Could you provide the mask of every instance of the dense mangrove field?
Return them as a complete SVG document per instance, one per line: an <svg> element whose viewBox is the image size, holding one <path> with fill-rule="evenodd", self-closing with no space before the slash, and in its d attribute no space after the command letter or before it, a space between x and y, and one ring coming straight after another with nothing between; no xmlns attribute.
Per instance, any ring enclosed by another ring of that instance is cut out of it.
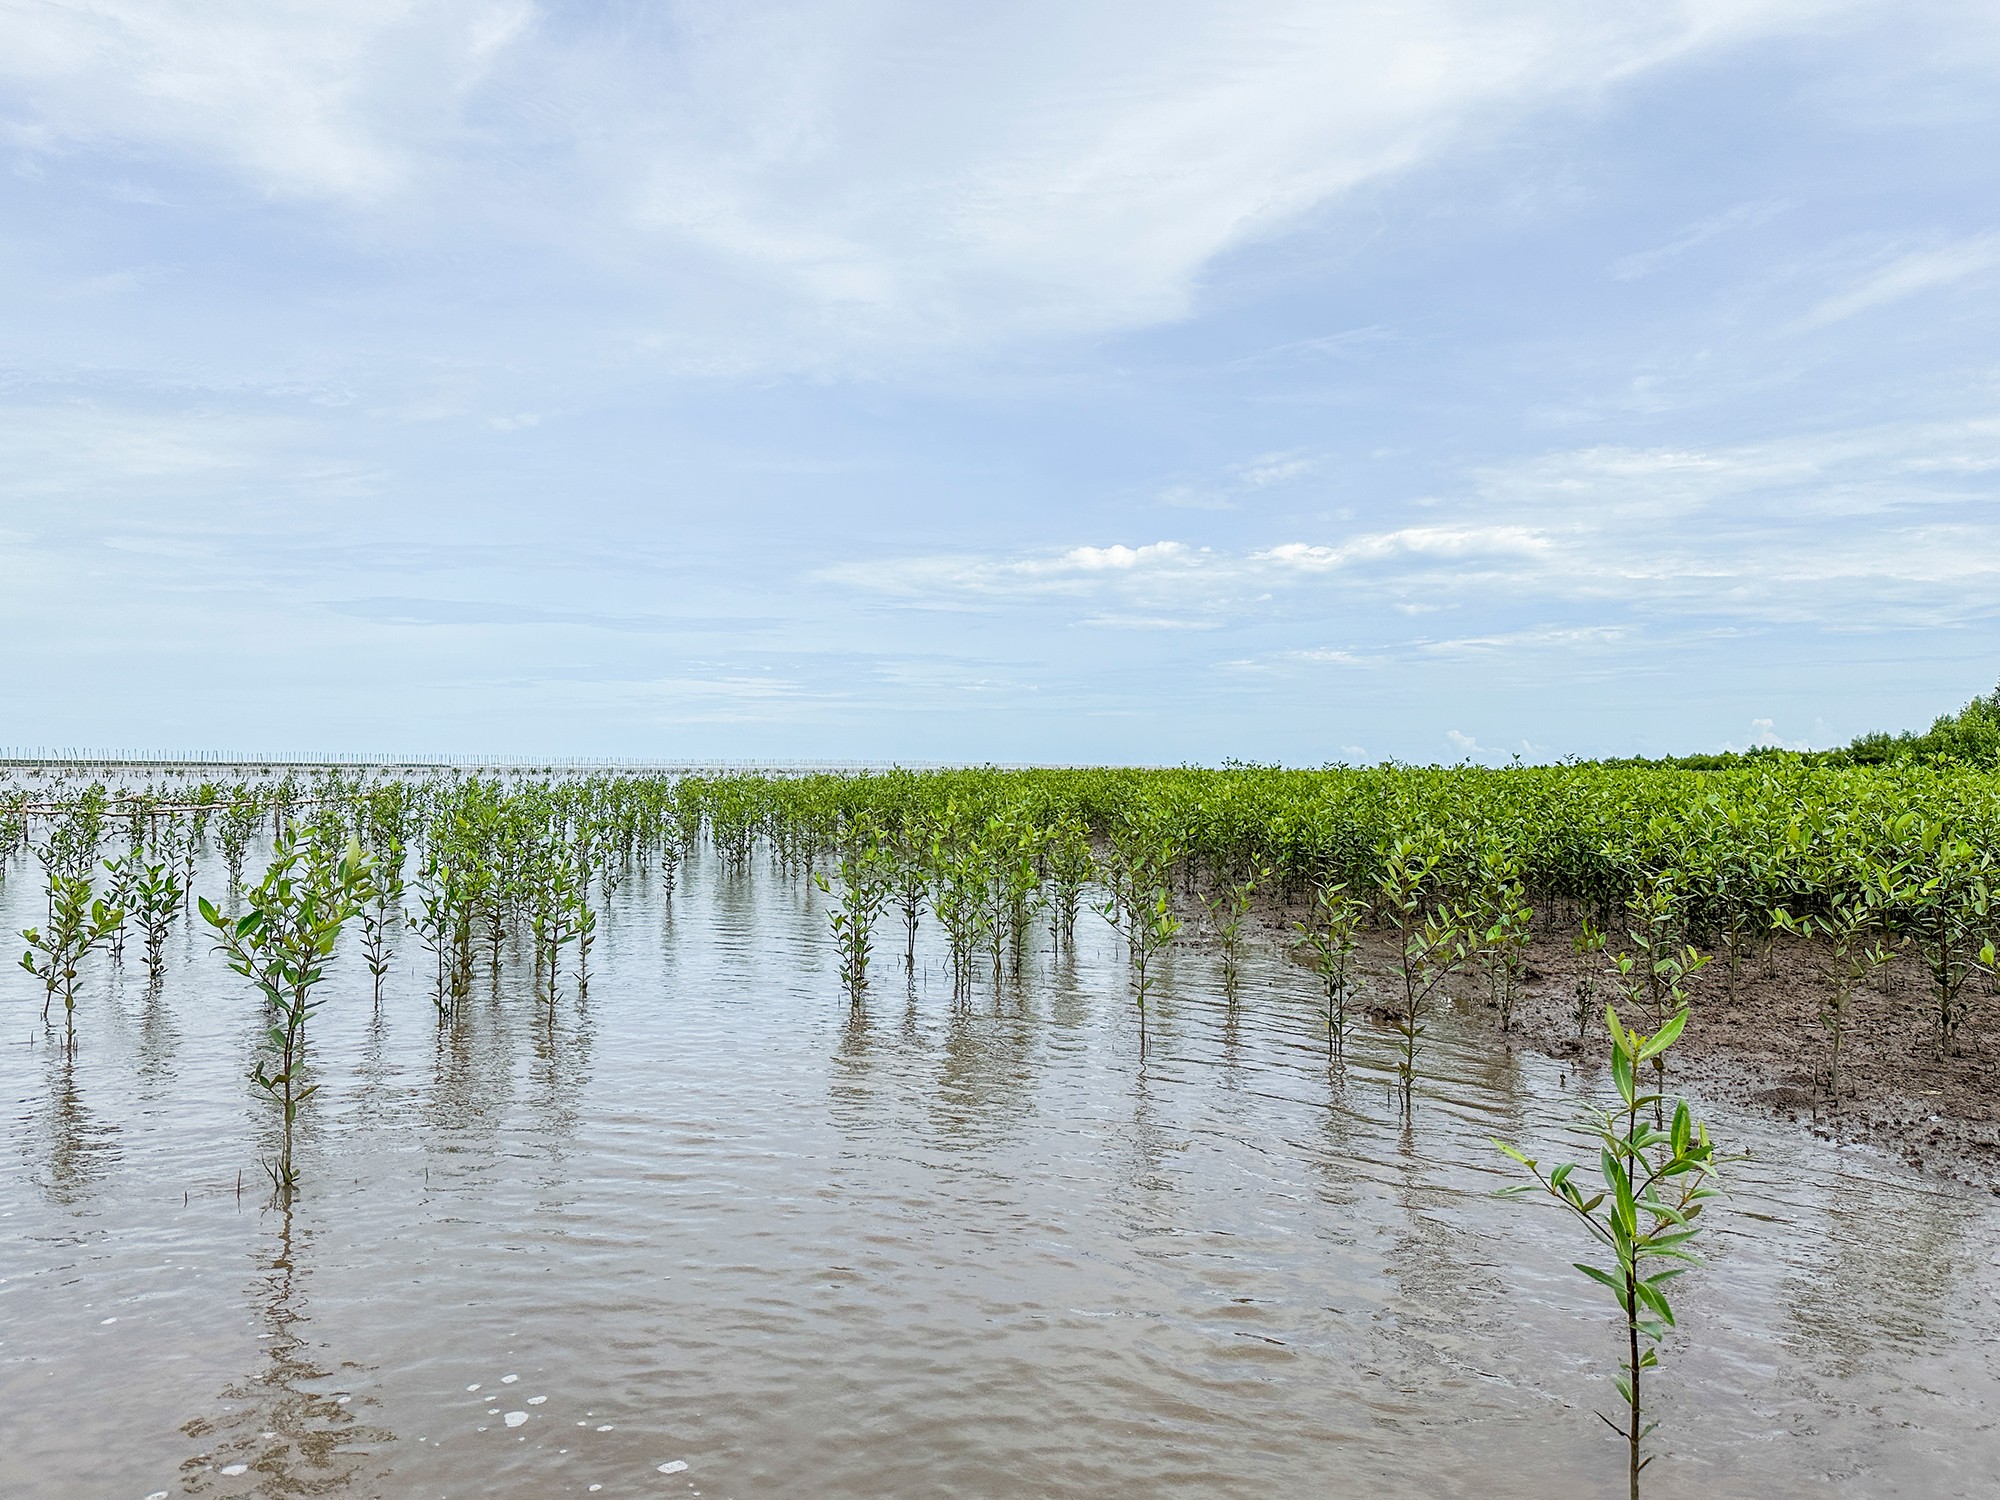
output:
<svg viewBox="0 0 2000 1500"><path fill-rule="evenodd" d="M1992 1049L2000 795L1991 773L1944 764L1822 765L1776 760L1721 771L1643 767L897 771L784 775L224 767L83 777L45 765L0 780L1 903L23 951L5 995L16 1026L0 1072L13 1103L0 1391L21 1433L0 1455L0 1481L24 1494L1274 1494L1647 1494L1980 1493L1996 1460L1996 1299Z"/></svg>

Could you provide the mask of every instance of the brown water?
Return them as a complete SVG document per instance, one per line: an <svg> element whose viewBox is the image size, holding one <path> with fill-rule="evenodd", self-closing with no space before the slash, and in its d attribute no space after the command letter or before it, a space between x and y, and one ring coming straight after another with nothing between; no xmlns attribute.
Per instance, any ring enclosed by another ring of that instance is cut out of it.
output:
<svg viewBox="0 0 2000 1500"><path fill-rule="evenodd" d="M603 923L590 993L544 1028L515 973L440 1034L412 940L378 1015L351 951L313 1030L323 1086L301 1146L305 1187L288 1213L271 1206L260 1166L272 1120L245 1084L259 1018L248 988L184 931L161 993L94 972L72 1061L40 1031L36 981L16 969L0 985L0 1082L11 1105L0 1178L0 1493L10 1496L1094 1496L1590 1496L1622 1493L1622 1450L1596 1419L1618 1351L1608 1300L1568 1268L1583 1250L1553 1213L1489 1196L1507 1180L1489 1134L1549 1146L1600 1079L1493 1047L1485 1019L1447 1017L1434 1029L1413 1126L1397 1118L1386 1037L1362 1029L1342 1078L1330 1080L1309 977L1263 954L1229 1007L1207 955L1182 951L1159 998L1144 1065L1115 938L1087 916L1075 957L1030 953L1022 976L955 1008L930 950L913 984L888 954L865 1016L851 1017L832 968L821 898L801 880L694 860L668 908L643 877L623 886ZM1719 1136L1756 1157L1738 1167L1658 1380L1657 1496L1992 1495L2000 1452L1995 1203L1751 1115L1714 1109ZM17 865L0 897L5 931L37 918L39 878Z"/></svg>

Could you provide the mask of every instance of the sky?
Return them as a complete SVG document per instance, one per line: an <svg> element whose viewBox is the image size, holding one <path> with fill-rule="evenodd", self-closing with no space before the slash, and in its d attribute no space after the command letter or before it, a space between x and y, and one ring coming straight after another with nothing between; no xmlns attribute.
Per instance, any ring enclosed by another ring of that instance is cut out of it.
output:
<svg viewBox="0 0 2000 1500"><path fill-rule="evenodd" d="M1200 0L832 1L0 0L0 746L137 751L1020 762L1480 762L1838 743L1871 729L1919 727L2000 679L2000 14L1988 0Z"/></svg>

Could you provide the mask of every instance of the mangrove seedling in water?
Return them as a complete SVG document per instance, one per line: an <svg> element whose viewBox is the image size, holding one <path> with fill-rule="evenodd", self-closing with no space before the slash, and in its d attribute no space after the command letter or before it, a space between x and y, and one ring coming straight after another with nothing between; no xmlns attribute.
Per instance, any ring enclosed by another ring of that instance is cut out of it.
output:
<svg viewBox="0 0 2000 1500"><path fill-rule="evenodd" d="M1151 985L1151 966L1154 956L1168 946L1181 930L1182 922L1173 910L1168 882L1178 851L1172 846L1121 848L1114 842L1113 857L1105 870L1106 897L1093 907L1126 940L1140 1022L1140 1054L1143 1059L1147 1046L1146 1003Z"/></svg>
<svg viewBox="0 0 2000 1500"><path fill-rule="evenodd" d="M1313 969L1320 976L1325 994L1329 1062L1342 1056L1349 1023L1348 1007L1353 991L1353 960L1365 907L1347 892L1345 882L1327 882L1315 886L1310 918L1295 925Z"/></svg>
<svg viewBox="0 0 2000 1500"><path fill-rule="evenodd" d="M829 921L839 949L843 981L853 1006L860 1006L866 987L874 924L890 894L893 872L889 855L873 830L866 830L840 857L836 867L839 879L839 903L829 911ZM813 871L813 882L823 894L833 895L834 886L825 871Z"/></svg>
<svg viewBox="0 0 2000 1500"><path fill-rule="evenodd" d="M1051 829L1044 853L1044 861L1048 884L1052 944L1059 950L1074 951L1075 927L1085 888L1096 872L1087 830L1075 814L1067 814Z"/></svg>
<svg viewBox="0 0 2000 1500"><path fill-rule="evenodd" d="M1220 943L1225 993L1233 1000L1240 975L1243 929L1251 910L1254 893L1260 881L1268 880L1272 872L1269 867L1260 865L1251 875L1226 887L1222 892L1203 898Z"/></svg>
<svg viewBox="0 0 2000 1500"><path fill-rule="evenodd" d="M105 860L102 867L107 873L106 901L129 917L134 907L134 892L146 869L142 850L136 847L116 860ZM109 955L114 965L122 966L127 933L125 921L121 921L109 938Z"/></svg>
<svg viewBox="0 0 2000 1500"><path fill-rule="evenodd" d="M144 939L149 983L159 984L164 968L164 946L174 920L182 910L186 895L186 886L180 874L170 863L144 865L136 879L131 881L126 899L131 903Z"/></svg>
<svg viewBox="0 0 2000 1500"><path fill-rule="evenodd" d="M1568 1162L1544 1173L1534 1158L1497 1139L1491 1143L1530 1172L1535 1181L1502 1189L1500 1196L1547 1195L1562 1207L1611 1261L1610 1265L1575 1263L1577 1271L1612 1292L1620 1310L1624 1351L1615 1387L1625 1406L1623 1423L1598 1414L1626 1443L1630 1498L1639 1500L1642 1472L1653 1459L1643 1448L1655 1425L1644 1422L1644 1374L1658 1366L1658 1344L1676 1319L1668 1293L1670 1282L1698 1260L1690 1248L1704 1206L1717 1195L1714 1148L1705 1126L1693 1119L1685 1099L1675 1103L1670 1128L1651 1125L1641 1118L1661 1101L1639 1091L1639 1070L1674 1044L1687 1020L1684 1008L1652 1035L1624 1028L1614 1007L1607 1007L1606 1018L1613 1044L1612 1071L1620 1098L1617 1108L1592 1108L1587 1123L1599 1146L1599 1183L1579 1184L1579 1165Z"/></svg>
<svg viewBox="0 0 2000 1500"><path fill-rule="evenodd" d="M280 1110L282 1129L279 1157L266 1167L276 1189L289 1194L298 1181L294 1152L294 1129L299 1109L319 1088L305 1079L308 1020L321 1003L312 993L323 979L343 926L359 908L366 885L366 860L354 841L337 861L287 831L277 838L272 862L259 884L245 895L243 914L232 921L204 897L199 902L201 915L218 937L217 947L234 970L256 984L267 1006L269 1052L257 1059L250 1080Z"/></svg>
<svg viewBox="0 0 2000 1500"><path fill-rule="evenodd" d="M1168 946L1181 930L1182 922L1173 912L1169 893L1164 889L1157 889L1126 909L1126 929L1134 978L1134 993L1140 1019L1140 1051L1142 1059L1146 1049L1147 999L1151 985L1151 963L1154 956Z"/></svg>
<svg viewBox="0 0 2000 1500"><path fill-rule="evenodd" d="M42 1017L45 1024L53 1001L59 995L64 1003L66 1040L73 1045L75 997L82 964L91 952L109 940L124 922L124 912L100 898L95 898L89 877L52 874L49 878L48 904L49 916L46 928L31 927L21 932L29 947L20 960L21 967L44 983L45 995Z"/></svg>
<svg viewBox="0 0 2000 1500"><path fill-rule="evenodd" d="M373 1000L379 1005L394 951L388 939L388 921L391 910L399 909L403 894L402 867L404 850L402 840L393 836L376 841L375 851L367 862L363 889L358 893L361 903L358 915L362 921L364 958L372 979Z"/></svg>
<svg viewBox="0 0 2000 1500"><path fill-rule="evenodd" d="M906 821L888 848L892 863L893 902L903 918L906 969L914 975L917 937L927 894L927 877L924 857L927 843L913 821Z"/></svg>
<svg viewBox="0 0 2000 1500"><path fill-rule="evenodd" d="M1398 1070L1403 1110L1407 1113L1412 1105L1418 1050L1427 1029L1425 1019L1430 1005L1468 955L1465 925L1458 910L1434 895L1441 859L1439 852L1421 850L1413 840L1400 839L1386 853L1378 883L1381 907L1398 932L1398 961L1402 992L1400 1007L1391 1020L1402 1041Z"/></svg>

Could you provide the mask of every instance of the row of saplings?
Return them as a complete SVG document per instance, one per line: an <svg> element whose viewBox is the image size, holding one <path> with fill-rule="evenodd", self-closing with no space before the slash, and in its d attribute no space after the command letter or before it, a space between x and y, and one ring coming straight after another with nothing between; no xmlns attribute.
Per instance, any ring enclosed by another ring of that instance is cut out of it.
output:
<svg viewBox="0 0 2000 1500"><path fill-rule="evenodd" d="M1017 970L1028 933L1045 914L1055 949L1068 948L1087 889L1100 894L1090 904L1127 941L1143 1053L1156 961L1182 931L1183 894L1194 893L1218 941L1225 990L1236 991L1246 926L1258 891L1273 881L1268 865L1204 881L1172 837L1125 825L1097 841L1073 814L1044 825L1022 809L972 817L949 803L939 815L884 827L865 814L841 829L831 870L813 876L833 901L829 915L844 982L854 1005L865 996L876 927L888 909L900 916L905 964L913 967L919 919L927 906L943 931L956 994L968 991L984 955L997 982L1010 952ZM1723 959L1732 998L1751 954L1785 932L1800 937L1819 974L1826 1056L1815 1077L1837 1109L1852 999L1900 953L1914 954L1927 974L1932 1035L1939 1056L1956 1049L1979 979L1997 977L1988 859L1964 844L1944 851L1921 845L1902 858L1885 857L1858 840L1816 858L1788 905L1753 906L1699 899L1675 867L1636 873L1620 910L1584 912L1572 942L1581 963L1574 993L1579 1037L1608 998L1660 1026L1685 1003L1687 981L1714 958ZM1534 917L1523 862L1502 838L1459 830L1430 830L1396 838L1376 850L1365 876L1308 881L1296 931L1300 955L1322 979L1330 1060L1343 1054L1359 989L1356 957L1365 927L1389 932L1397 991L1383 1008L1400 1040L1398 1072L1407 1107L1427 1018L1455 975L1476 974L1508 1031L1527 976ZM1606 938L1615 926L1627 941L1614 950Z"/></svg>
<svg viewBox="0 0 2000 1500"><path fill-rule="evenodd" d="M553 1006L561 951L574 943L578 985L588 984L592 881L616 880L615 841L589 817L531 802L527 816L495 817L459 805L432 816L423 828L414 909L403 912L405 855L416 809L394 797L369 817L338 808L277 831L272 862L232 916L203 899L199 910L232 968L252 981L266 1002L268 1044L251 1077L282 1117L279 1154L268 1168L280 1194L298 1187L292 1127L317 1087L307 1075L307 1027L341 930L358 918L378 1001L390 958L389 921L400 911L435 957L434 1001L447 1017L469 989L476 943L486 940L497 978L501 935L523 919L533 940L539 989ZM1045 825L1020 812L973 817L948 804L938 817L884 830L863 817L843 829L831 871L817 871L854 1003L864 994L875 925L885 908L899 909L908 962L926 909L944 931L956 990L967 990L983 955L997 977L1010 953L1017 965L1033 924L1046 913L1057 946L1073 945L1078 912L1088 903L1126 939L1143 1042L1154 960L1181 931L1173 889L1192 876L1174 843L1125 827L1098 841L1073 815ZM1618 1380L1633 1495L1644 1463L1643 1382L1673 1315L1667 1287L1687 1265L1701 1207L1714 1193L1715 1147L1682 1101L1668 1108L1663 1089L1666 1052L1686 1025L1685 979L1707 960L1684 941L1690 921L1674 875L1666 871L1643 880L1627 905L1629 949L1606 961L1616 1107L1591 1114L1601 1153L1588 1189L1572 1163L1547 1172L1515 1148L1495 1142L1536 1178L1515 1191L1548 1193L1607 1251L1608 1265L1578 1267L1618 1298L1626 1347ZM1399 838L1380 851L1367 901L1333 878L1314 884L1298 937L1324 984L1330 1057L1339 1060L1349 1030L1360 928L1371 921L1393 930L1400 992L1390 1012L1401 1042L1398 1066L1405 1109L1410 1108L1427 1014L1451 976L1471 966L1491 987L1505 1027L1522 982L1531 917L1520 865L1497 840L1466 848L1434 836ZM165 934L190 891L195 833L163 819L121 859L104 862L108 895L97 898L70 850L38 849L50 869L48 926L29 930L23 963L72 1016L79 964L99 945L121 957L128 913L145 939L149 976L157 980ZM1826 940L1834 1089L1847 999L1897 943L1930 940L1950 989L1940 1003L1941 1043L1958 1023L1965 979L1994 958L1975 913L1944 937L1909 919L1891 871L1805 915L1777 912L1776 925ZM1221 941L1225 982L1234 991L1252 899L1269 869L1212 884L1202 898ZM1578 988L1580 1019L1604 992L1589 979ZM1603 929L1586 921L1578 945L1602 951ZM1625 1027L1618 1003L1649 1029ZM670 873L680 845L663 838Z"/></svg>
<svg viewBox="0 0 2000 1500"><path fill-rule="evenodd" d="M566 954L579 989L587 988L596 917L590 898L594 878L608 896L620 875L603 830L573 808L517 798L500 829L452 804L426 812L404 787L390 786L374 798L331 797L290 817L275 809L272 860L254 887L241 887L242 852L233 838L226 849L234 914L191 894L198 825L154 810L130 828L131 845L122 856L98 861L105 832L101 806L88 806L52 820L47 838L32 847L46 872L46 919L22 932L28 946L20 964L44 985L43 1021L59 999L64 1014L63 1046L74 1049L77 994L86 964L97 952L122 965L131 932L143 938L148 985L160 984L171 927L194 903L230 965L253 982L267 1003L266 1047L256 1060L251 1082L274 1103L282 1124L276 1156L266 1166L278 1191L290 1192L299 1180L293 1137L299 1109L317 1089L307 1070L307 1025L322 1001L317 992L343 929L356 922L378 1005L395 954L391 939L398 926L417 935L433 959L432 999L442 1019L454 1019L471 988L476 957L489 953L497 989L503 938L519 930L531 940L536 990L552 1023ZM407 847L422 824L415 876L406 881Z"/></svg>

